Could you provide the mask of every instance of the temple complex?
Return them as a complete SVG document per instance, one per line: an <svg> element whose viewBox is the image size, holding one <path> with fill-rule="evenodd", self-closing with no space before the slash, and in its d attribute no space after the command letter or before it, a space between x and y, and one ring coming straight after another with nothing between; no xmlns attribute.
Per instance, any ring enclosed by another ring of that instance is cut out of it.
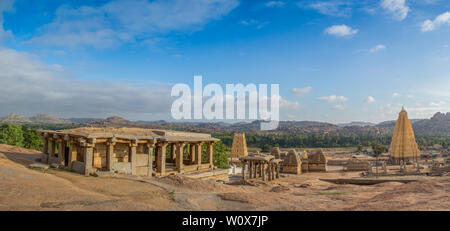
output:
<svg viewBox="0 0 450 231"><path fill-rule="evenodd" d="M161 130L134 128L91 128L85 127L75 129L55 131L41 130L40 133L44 141L42 162L50 164L56 164L86 175L98 172L112 172L143 176L161 176L205 170L214 168L213 161L213 144L219 140L207 134Z"/></svg>
<svg viewBox="0 0 450 231"><path fill-rule="evenodd" d="M238 158L244 156L248 156L247 144L246 142L245 133L235 133L234 136L231 151L231 157L236 158Z"/></svg>
<svg viewBox="0 0 450 231"><path fill-rule="evenodd" d="M390 157L393 164L398 164L411 162L416 161L420 154L417 143L416 143L413 129L411 124L408 118L407 113L403 107L398 118L395 126L391 144L389 150Z"/></svg>

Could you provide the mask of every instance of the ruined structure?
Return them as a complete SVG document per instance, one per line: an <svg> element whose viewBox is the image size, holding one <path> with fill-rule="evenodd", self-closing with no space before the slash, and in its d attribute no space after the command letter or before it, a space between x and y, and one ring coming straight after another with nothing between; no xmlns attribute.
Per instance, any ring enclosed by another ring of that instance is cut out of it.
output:
<svg viewBox="0 0 450 231"><path fill-rule="evenodd" d="M280 157L280 151L279 147L274 147L272 150L271 155L273 155L275 159L280 159L281 155Z"/></svg>
<svg viewBox="0 0 450 231"><path fill-rule="evenodd" d="M308 171L313 172L327 172L327 159L325 155L324 154L322 149L319 149L316 153L309 155L308 156Z"/></svg>
<svg viewBox="0 0 450 231"><path fill-rule="evenodd" d="M302 163L299 156L296 152L295 149L291 149L283 160L282 165L282 172L284 173L301 174L302 172Z"/></svg>
<svg viewBox="0 0 450 231"><path fill-rule="evenodd" d="M346 171L370 171L368 170L372 167L371 166L368 160L351 159L347 162L346 167Z"/></svg>
<svg viewBox="0 0 450 231"><path fill-rule="evenodd" d="M191 172L213 168L213 145L218 139L213 138L208 134L193 133L159 130L132 128L79 128L69 130L53 131L41 130L40 133L44 141L42 161L49 164L56 163L74 171L87 175L96 172L102 171L144 176L164 176L170 174ZM206 151L202 152L202 146L206 146Z"/></svg>
<svg viewBox="0 0 450 231"><path fill-rule="evenodd" d="M417 160L420 155L420 150L419 152L418 146L416 142L412 126L408 118L407 113L403 107L398 118L395 126L392 141L389 150L390 157L393 164L400 164L400 161L403 161L405 163L409 163Z"/></svg>
<svg viewBox="0 0 450 231"><path fill-rule="evenodd" d="M245 137L245 133L235 133L234 135L231 152L232 156L232 157L236 157L238 158L244 156L248 156L247 146Z"/></svg>
<svg viewBox="0 0 450 231"><path fill-rule="evenodd" d="M269 181L279 178L280 167L281 159L275 159L273 155L258 154L253 155L241 157L239 158L242 163L243 169L247 166L248 172L247 174L245 170L242 171L243 180L260 177L264 181L268 180Z"/></svg>

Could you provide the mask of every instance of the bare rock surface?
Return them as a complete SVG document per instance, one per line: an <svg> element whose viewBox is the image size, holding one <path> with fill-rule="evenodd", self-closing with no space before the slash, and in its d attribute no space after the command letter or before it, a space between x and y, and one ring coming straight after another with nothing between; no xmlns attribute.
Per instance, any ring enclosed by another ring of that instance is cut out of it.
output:
<svg viewBox="0 0 450 231"><path fill-rule="evenodd" d="M6 145L0 145L0 210L450 210L450 177L420 177L417 182L406 183L391 182L372 185L340 185L318 180L322 178L357 177L359 172L306 173L298 175L291 175L268 182L255 179L246 182L225 184L211 180L194 179L181 176L169 176L161 178L138 177L122 175L111 177L100 177L86 176L63 169L43 169L29 168L41 154L40 152Z"/></svg>

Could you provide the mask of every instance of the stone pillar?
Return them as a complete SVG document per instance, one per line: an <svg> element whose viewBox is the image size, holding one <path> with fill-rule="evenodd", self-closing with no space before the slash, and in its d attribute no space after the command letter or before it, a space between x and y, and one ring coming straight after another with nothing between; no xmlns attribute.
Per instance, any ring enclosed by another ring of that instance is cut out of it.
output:
<svg viewBox="0 0 450 231"><path fill-rule="evenodd" d="M156 145L155 152L155 165L158 172L160 168L160 155L161 149L159 145Z"/></svg>
<svg viewBox="0 0 450 231"><path fill-rule="evenodd" d="M113 158L114 154L114 147L116 143L116 138L112 138L108 140L106 144L107 144L106 161L107 170L110 171L112 171Z"/></svg>
<svg viewBox="0 0 450 231"><path fill-rule="evenodd" d="M176 159L175 157L176 165L176 169L179 173L183 173L184 166L183 165L183 151L185 144L186 143L180 142L176 144Z"/></svg>
<svg viewBox="0 0 450 231"><path fill-rule="evenodd" d="M279 176L279 171L280 167L278 163L276 165L276 177L278 180Z"/></svg>
<svg viewBox="0 0 450 231"><path fill-rule="evenodd" d="M245 169L247 164L244 160L244 162L242 162L242 177L245 182L246 179L246 173Z"/></svg>
<svg viewBox="0 0 450 231"><path fill-rule="evenodd" d="M271 181L272 179L272 166L270 162L268 165L268 181Z"/></svg>
<svg viewBox="0 0 450 231"><path fill-rule="evenodd" d="M153 167L153 152L154 144L147 143L146 145L148 156L149 154L148 161L148 176L151 177L152 177Z"/></svg>
<svg viewBox="0 0 450 231"><path fill-rule="evenodd" d="M72 169L73 162L75 162L77 157L77 146L76 142L71 141L70 143L69 152L69 156L68 165L69 169Z"/></svg>
<svg viewBox="0 0 450 231"><path fill-rule="evenodd" d="M206 151L207 155L207 159L210 165L210 168L213 168L214 167L213 162L213 142L208 142L207 145Z"/></svg>
<svg viewBox="0 0 450 231"><path fill-rule="evenodd" d="M176 160L176 147L177 149L176 145L177 147L176 143L171 143L171 160L174 161Z"/></svg>
<svg viewBox="0 0 450 231"><path fill-rule="evenodd" d="M64 165L65 161L65 149L66 143L64 139L62 138L60 139L59 139L58 156L58 164Z"/></svg>
<svg viewBox="0 0 450 231"><path fill-rule="evenodd" d="M253 173L252 175L253 171L253 167L254 163L251 161L249 161L248 166L249 178L250 180L253 176Z"/></svg>
<svg viewBox="0 0 450 231"><path fill-rule="evenodd" d="M42 151L44 154L48 154L48 133L44 133L42 137L43 139L43 149Z"/></svg>
<svg viewBox="0 0 450 231"><path fill-rule="evenodd" d="M49 149L48 160L48 164L52 163L50 161L51 157L53 157L55 153L55 141L53 139L49 139Z"/></svg>
<svg viewBox="0 0 450 231"><path fill-rule="evenodd" d="M85 174L86 176L90 174L92 172L93 162L93 149L95 145L95 139L94 139L90 142L85 143L84 150L84 158L85 170Z"/></svg>
<svg viewBox="0 0 450 231"><path fill-rule="evenodd" d="M159 175L163 176L165 175L166 161L166 148L168 144L167 142L162 142L164 143L160 143L156 144L158 145L159 152L158 150L158 163L159 161L157 168L158 166L157 171L161 174Z"/></svg>
<svg viewBox="0 0 450 231"><path fill-rule="evenodd" d="M130 157L131 167L132 175L136 175L136 166L137 156L136 149L138 145L138 141L136 138L135 140L131 140L130 147ZM165 159L164 157L163 159Z"/></svg>
<svg viewBox="0 0 450 231"><path fill-rule="evenodd" d="M202 143L198 143L197 145L196 143L196 158L195 160L197 165L200 166L202 162L201 163L202 159L201 157L202 151Z"/></svg>
<svg viewBox="0 0 450 231"><path fill-rule="evenodd" d="M196 148L194 143L190 143L189 148L190 160L191 164L194 164L195 162L196 154L195 156L196 151L195 151L196 149L194 148Z"/></svg>
<svg viewBox="0 0 450 231"><path fill-rule="evenodd" d="M262 180L265 181L266 180L265 173L265 163L261 163L260 166L261 164L261 168Z"/></svg>

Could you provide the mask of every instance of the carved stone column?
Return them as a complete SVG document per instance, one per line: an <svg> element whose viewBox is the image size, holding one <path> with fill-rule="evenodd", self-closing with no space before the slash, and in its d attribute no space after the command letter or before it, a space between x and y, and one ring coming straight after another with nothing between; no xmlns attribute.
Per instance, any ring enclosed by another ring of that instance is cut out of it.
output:
<svg viewBox="0 0 450 231"><path fill-rule="evenodd" d="M153 153L154 143L147 143L146 145L148 157L148 174L146 174L150 177L152 177L153 167Z"/></svg>
<svg viewBox="0 0 450 231"><path fill-rule="evenodd" d="M175 161L177 156L177 150L176 152L177 144L175 143L171 143L171 156L170 156L172 161Z"/></svg>
<svg viewBox="0 0 450 231"><path fill-rule="evenodd" d="M136 175L136 168L137 156L136 149L138 144L138 140L136 138L135 140L131 140L130 145L130 155L131 169L132 175Z"/></svg>
<svg viewBox="0 0 450 231"><path fill-rule="evenodd" d="M207 144L206 151L207 155L207 159L210 165L210 169L211 168L215 167L213 165L213 142L208 142Z"/></svg>
<svg viewBox="0 0 450 231"><path fill-rule="evenodd" d="M265 181L266 180L265 171L265 163L261 163L260 166L261 164L261 170L262 180Z"/></svg>
<svg viewBox="0 0 450 231"><path fill-rule="evenodd" d="M190 143L189 145L189 149L190 159L191 164L194 164L195 162L196 155L195 154L196 152L195 145L194 143Z"/></svg>
<svg viewBox="0 0 450 231"><path fill-rule="evenodd" d="M166 148L168 144L167 142L157 143L159 151L158 152L158 160L159 162L157 170L160 174L162 176L166 175L165 174L166 166Z"/></svg>
<svg viewBox="0 0 450 231"><path fill-rule="evenodd" d="M84 148L84 157L85 171L85 175L89 175L92 171L93 165L93 149L95 145L96 139L94 138L85 143Z"/></svg>
<svg viewBox="0 0 450 231"><path fill-rule="evenodd" d="M107 144L106 157L106 166L108 171L112 171L113 160L114 152L114 147L116 143L116 138L112 137L114 138L109 139L106 144Z"/></svg>
<svg viewBox="0 0 450 231"><path fill-rule="evenodd" d="M202 155L201 157L202 151L202 143L198 143L197 145L196 143L196 158L195 160L197 165L200 166L202 162L201 163L202 159Z"/></svg>
<svg viewBox="0 0 450 231"><path fill-rule="evenodd" d="M45 154L48 154L48 133L44 133L43 135L42 133L43 143L43 148L42 152Z"/></svg>
<svg viewBox="0 0 450 231"><path fill-rule="evenodd" d="M69 153L69 157L68 164L69 169L73 169L72 168L73 163L77 160L77 143L73 141L70 141Z"/></svg>
<svg viewBox="0 0 450 231"><path fill-rule="evenodd" d="M176 160L175 158L176 164L176 169L179 173L183 173L184 166L183 165L183 151L185 144L184 142L180 142L176 144L176 151L177 149L176 156Z"/></svg>
<svg viewBox="0 0 450 231"><path fill-rule="evenodd" d="M245 169L247 164L248 163L244 161L243 163L242 161L242 177L245 182L246 179L246 173Z"/></svg>
<svg viewBox="0 0 450 231"><path fill-rule="evenodd" d="M51 157L54 157L55 151L55 140L54 142L53 138L49 138L49 147L48 162L47 160L48 164L52 163L50 161Z"/></svg>
<svg viewBox="0 0 450 231"><path fill-rule="evenodd" d="M66 143L64 139L62 138L64 137L60 137L59 141L58 154L58 164L64 165L65 161L65 149Z"/></svg>

